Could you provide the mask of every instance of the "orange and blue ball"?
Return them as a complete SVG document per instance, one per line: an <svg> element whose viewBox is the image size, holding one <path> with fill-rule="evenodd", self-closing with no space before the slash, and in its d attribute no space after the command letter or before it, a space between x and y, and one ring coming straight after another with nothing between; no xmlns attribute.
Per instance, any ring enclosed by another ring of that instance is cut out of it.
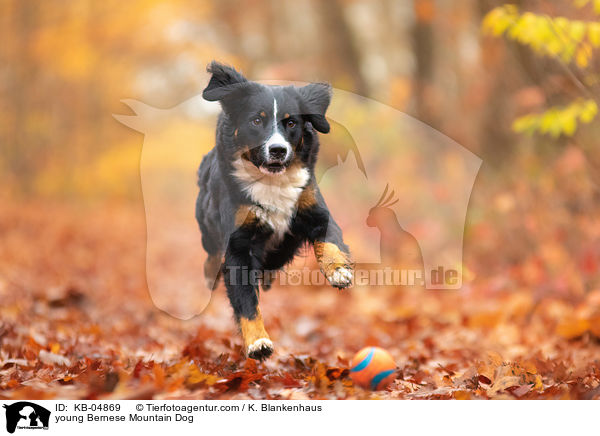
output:
<svg viewBox="0 0 600 436"><path fill-rule="evenodd" d="M350 376L354 383L366 389L376 390L380 390L385 388L395 379L396 365L390 354L384 349L377 347L366 347L359 351L352 359L352 365L350 369Z"/></svg>

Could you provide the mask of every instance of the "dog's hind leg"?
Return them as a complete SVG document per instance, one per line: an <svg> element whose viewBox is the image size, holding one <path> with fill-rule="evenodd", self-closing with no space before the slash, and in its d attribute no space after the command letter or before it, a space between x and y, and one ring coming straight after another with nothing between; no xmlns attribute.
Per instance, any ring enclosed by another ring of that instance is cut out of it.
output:
<svg viewBox="0 0 600 436"><path fill-rule="evenodd" d="M209 175L207 166L203 160L199 176L201 188L196 201L196 218L201 232L202 240L202 245L208 256L204 263L204 278L206 287L211 290L215 289L222 274L221 270L223 254L223 248L220 239L220 233L217 221L218 212L215 204L211 202L211 198L206 187Z"/></svg>

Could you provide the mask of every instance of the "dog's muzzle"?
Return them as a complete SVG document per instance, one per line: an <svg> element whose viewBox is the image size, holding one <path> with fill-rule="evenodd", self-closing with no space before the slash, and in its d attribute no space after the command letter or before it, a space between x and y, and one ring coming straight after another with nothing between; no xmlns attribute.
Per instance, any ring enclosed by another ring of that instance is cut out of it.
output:
<svg viewBox="0 0 600 436"><path fill-rule="evenodd" d="M261 167L261 171L275 174L283 172L289 162L291 155L291 148L289 144L281 143L272 143L266 145L266 154L267 158L265 162Z"/></svg>

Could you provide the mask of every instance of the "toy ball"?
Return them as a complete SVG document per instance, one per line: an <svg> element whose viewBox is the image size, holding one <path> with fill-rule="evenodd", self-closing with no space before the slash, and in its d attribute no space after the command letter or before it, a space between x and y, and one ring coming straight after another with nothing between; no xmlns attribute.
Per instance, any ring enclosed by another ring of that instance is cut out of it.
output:
<svg viewBox="0 0 600 436"><path fill-rule="evenodd" d="M354 383L366 389L377 390L384 389L394 380L396 365L390 354L384 349L377 347L366 347L359 351L352 359L352 365L350 369L350 376Z"/></svg>

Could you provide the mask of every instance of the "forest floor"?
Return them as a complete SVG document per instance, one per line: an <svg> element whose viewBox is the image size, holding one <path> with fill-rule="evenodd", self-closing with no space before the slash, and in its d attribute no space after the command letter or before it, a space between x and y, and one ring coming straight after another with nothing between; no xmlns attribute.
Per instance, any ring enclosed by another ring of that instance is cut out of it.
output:
<svg viewBox="0 0 600 436"><path fill-rule="evenodd" d="M72 207L54 203L36 204L14 204L0 209L1 248L0 257L0 398L161 399L368 399L473 399L600 398L600 289L571 296L539 292L524 286L494 286L492 280L471 280L461 291L435 291L358 287L342 291L325 286L275 288L261 295L261 307L267 329L276 346L275 354L264 363L245 359L224 289L219 286L204 314L183 322L157 309L150 298L144 276L145 230L142 205L114 205ZM354 353L368 344L387 348L397 363L396 379L387 389L372 393L354 385L348 375L349 363Z"/></svg>

